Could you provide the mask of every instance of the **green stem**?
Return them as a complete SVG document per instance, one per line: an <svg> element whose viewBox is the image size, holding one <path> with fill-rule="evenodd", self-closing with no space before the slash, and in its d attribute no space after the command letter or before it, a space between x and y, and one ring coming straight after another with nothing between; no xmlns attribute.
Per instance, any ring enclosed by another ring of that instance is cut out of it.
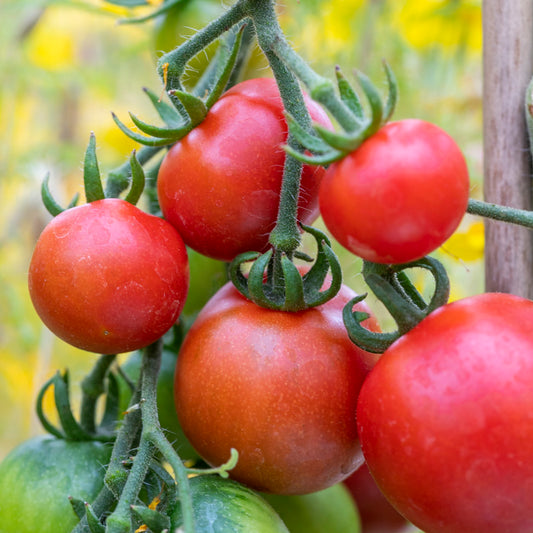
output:
<svg viewBox="0 0 533 533"><path fill-rule="evenodd" d="M186 469L176 452L164 435L159 423L157 412L157 373L159 369L161 359L162 341L146 350L143 362L143 400L142 413L143 431L141 443L145 440L159 450L163 457L170 465L174 471L177 483L178 492L183 519L183 533L195 533L192 501Z"/></svg>
<svg viewBox="0 0 533 533"><path fill-rule="evenodd" d="M320 103L329 110L342 127L347 131L354 131L359 125L347 107L336 95L334 83L330 80L320 75L313 70L302 57L297 54L288 42L279 25L274 8L275 2L271 0L249 0L247 8L250 16L254 22L259 43L264 52L270 51L277 56L282 63L306 86L312 98Z"/></svg>
<svg viewBox="0 0 533 533"><path fill-rule="evenodd" d="M105 392L104 381L110 366L115 359L115 355L102 355L99 359L89 374L83 380L81 384L82 394L80 420L80 425L86 432L94 434L96 431L96 423L95 419L97 399Z"/></svg>
<svg viewBox="0 0 533 533"><path fill-rule="evenodd" d="M164 82L166 76L166 89L181 89L180 79L184 72L185 67L189 60L199 53L213 41L227 31L241 20L247 16L243 8L243 4L245 0L240 0L217 19L210 23L177 48L169 52L161 57L158 63L158 71L161 78ZM164 65L168 65L165 76Z"/></svg>
<svg viewBox="0 0 533 533"><path fill-rule="evenodd" d="M533 229L533 212L485 202L473 199L469 199L467 210L468 213L481 216L495 220L520 225L528 228Z"/></svg>

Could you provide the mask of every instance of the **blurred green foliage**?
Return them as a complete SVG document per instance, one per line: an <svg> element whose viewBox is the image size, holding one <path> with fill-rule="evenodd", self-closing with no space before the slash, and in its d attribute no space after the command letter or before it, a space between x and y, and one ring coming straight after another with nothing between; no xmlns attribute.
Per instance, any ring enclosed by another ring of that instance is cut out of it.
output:
<svg viewBox="0 0 533 533"><path fill-rule="evenodd" d="M129 110L150 121L153 110L142 90L143 85L157 91L161 88L154 68L159 49L154 33L161 19L140 25L117 25L118 19L147 12L148 7L130 10L97 0L1 0L0 18L3 22L0 37L0 193L3 203L0 216L0 401L3 407L0 417L0 459L17 443L42 431L32 411L38 388L53 372L69 366L75 384L95 361L94 355L83 353L54 338L41 324L30 303L26 285L27 268L35 240L49 219L39 199L40 182L48 171L51 175L50 186L56 197L65 205L75 192L81 192L81 162L90 131L95 131L101 170L107 171L123 163L136 146L113 125L111 110L125 120ZM472 196L481 198L481 0L286 0L280 7L280 21L294 47L320 73L334 79L334 65L339 64L348 77L356 67L386 85L380 61L385 57L396 73L400 89L400 101L395 118L417 117L437 123L455 137L466 154L472 177ZM483 291L483 235L481 223L468 215L456 235L437 254L450 270L453 299ZM345 282L363 291L359 261L337 247L345 272ZM177 30L176 40L197 30L204 21L187 20L187 27ZM416 282L427 291L423 277ZM217 8L221 0L212 0Z"/></svg>

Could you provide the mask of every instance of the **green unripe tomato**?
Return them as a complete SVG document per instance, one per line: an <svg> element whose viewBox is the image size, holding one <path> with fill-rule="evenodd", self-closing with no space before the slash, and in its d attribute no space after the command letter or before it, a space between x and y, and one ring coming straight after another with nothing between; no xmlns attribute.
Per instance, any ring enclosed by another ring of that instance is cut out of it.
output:
<svg viewBox="0 0 533 533"><path fill-rule="evenodd" d="M47 435L33 438L16 447L0 464L0 533L69 533L79 521L73 510L69 501L69 496L89 502L93 501L102 487L105 470L111 456L111 445L95 442L77 442L58 439Z"/></svg>
<svg viewBox="0 0 533 533"><path fill-rule="evenodd" d="M197 531L205 533L289 533L289 531L279 516L269 504L257 493L232 480L224 479L217 475L200 475L189 480L192 496L194 518Z"/></svg>
<svg viewBox="0 0 533 533"><path fill-rule="evenodd" d="M336 484L324 490L304 495L282 495L264 494L263 497L269 502L285 523L291 533L362 533L358 511L349 492L343 484Z"/></svg>

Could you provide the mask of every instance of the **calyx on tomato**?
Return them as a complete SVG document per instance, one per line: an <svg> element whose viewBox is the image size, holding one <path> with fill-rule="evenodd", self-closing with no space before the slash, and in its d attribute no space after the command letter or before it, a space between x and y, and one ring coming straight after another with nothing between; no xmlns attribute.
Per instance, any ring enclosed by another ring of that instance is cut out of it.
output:
<svg viewBox="0 0 533 533"><path fill-rule="evenodd" d="M336 133L318 124L313 125L316 135L310 133L298 123L294 117L287 116L290 131L303 147L314 155L299 151L289 146L284 147L287 152L300 161L318 165L327 165L342 158L357 148L366 139L370 137L376 132L392 117L397 101L397 83L392 69L384 62L384 68L388 85L388 92L387 101L383 103L378 90L368 77L360 71L356 72L357 79L369 104L370 114L366 117L359 96L337 66L336 75L340 99L343 105L341 110L342 116L338 115L339 109L335 110L337 120L343 124L351 124L343 133Z"/></svg>
<svg viewBox="0 0 533 533"><path fill-rule="evenodd" d="M171 145L184 137L204 120L212 106L216 103L226 88L237 59L245 25L239 25L229 32L228 36L222 40L217 53L217 64L222 65L218 68L210 68L205 74L214 78L206 83L201 79L197 82L198 89L191 92L184 91L180 85L168 84L165 72L169 67L168 63L163 65L163 75L164 89L169 98L171 106L159 96L146 89L147 94L159 115L165 123L164 127L155 126L145 122L130 112L130 117L134 124L143 133L138 133L129 129L113 112L112 117L120 130L132 139L146 146L158 147Z"/></svg>
<svg viewBox="0 0 533 533"><path fill-rule="evenodd" d="M414 327L433 311L447 303L450 289L449 281L446 271L441 263L434 258L426 257L417 261L401 265L385 265L363 261L363 274L365 281L372 291L384 305L396 322L398 329L393 332L378 332L370 331L360 323L368 318L367 314L354 310L354 305L360 302L366 298L366 294L358 296L352 300L343 309L343 320L351 340L359 347L371 353L382 353L395 341ZM404 271L413 268L421 268L429 272L434 277L435 287L430 302L426 302L422 296L410 281Z"/></svg>

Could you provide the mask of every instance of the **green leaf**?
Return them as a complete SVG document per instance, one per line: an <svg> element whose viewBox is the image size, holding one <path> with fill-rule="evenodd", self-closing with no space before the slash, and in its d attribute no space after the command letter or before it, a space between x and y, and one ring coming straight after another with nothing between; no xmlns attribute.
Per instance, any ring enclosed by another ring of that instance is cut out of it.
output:
<svg viewBox="0 0 533 533"><path fill-rule="evenodd" d="M394 74L392 70L386 61L383 61L384 67L387 78L388 88L388 94L383 113L382 123L389 121L393 114L397 103L398 97L398 87L396 79Z"/></svg>
<svg viewBox="0 0 533 533"><path fill-rule="evenodd" d="M293 135L294 139L305 148L313 153L324 153L329 151L330 147L321 139L308 131L291 115L287 113L286 118L290 133Z"/></svg>
<svg viewBox="0 0 533 533"><path fill-rule="evenodd" d="M131 187L125 199L128 202L134 205L138 202L143 192L145 184L145 174L143 168L137 159L135 149L130 158L131 172L132 178L131 183Z"/></svg>
<svg viewBox="0 0 533 533"><path fill-rule="evenodd" d="M167 92L171 98L176 97L184 107L188 115L193 126L200 124L206 117L208 109L202 99L184 91L175 89Z"/></svg>
<svg viewBox="0 0 533 533"><path fill-rule="evenodd" d="M339 67L336 67L336 76L341 99L352 113L353 113L355 118L361 121L364 119L364 111L359 97L351 85L344 76Z"/></svg>
<svg viewBox="0 0 533 533"><path fill-rule="evenodd" d="M91 202L104 199L105 195L102 184L100 172L98 167L98 163L96 155L96 144L94 132L91 132L88 146L85 154L84 165L84 183L86 198L87 202Z"/></svg>
<svg viewBox="0 0 533 533"><path fill-rule="evenodd" d="M78 518L80 520L84 518L86 513L85 502L82 500L69 496L69 501L74 512Z"/></svg>
<svg viewBox="0 0 533 533"><path fill-rule="evenodd" d="M182 124L181 126L174 128L163 128L149 124L141 120L131 113L130 116L135 125L143 132L158 138L173 139L178 140L186 135L192 129L190 124Z"/></svg>
<svg viewBox="0 0 533 533"><path fill-rule="evenodd" d="M338 150L331 149L327 152L323 154L317 155L308 155L295 150L286 144L283 148L285 151L287 153L296 159L304 163L321 166L328 165L338 160L343 158L346 154Z"/></svg>
<svg viewBox="0 0 533 533"><path fill-rule="evenodd" d="M165 530L169 530L170 526L170 518L164 514L145 506L135 505L131 507L134 514L138 516L145 525L154 533L161 533Z"/></svg>
<svg viewBox="0 0 533 533"><path fill-rule="evenodd" d="M105 533L105 528L100 521L94 512L90 504L86 503L86 513L88 526L91 533Z"/></svg>
<svg viewBox="0 0 533 533"><path fill-rule="evenodd" d="M165 139L163 138L149 137L136 133L129 129L126 125L122 123L114 113L112 113L113 119L121 131L129 137L137 142L144 145L153 147L158 146L164 146L172 144L175 142L174 139L169 138Z"/></svg>
<svg viewBox="0 0 533 533"><path fill-rule="evenodd" d="M366 75L357 70L356 74L358 81L369 103L371 112L370 121L369 125L365 129L366 138L368 137L377 131L382 124L383 114L383 105L381 97L376 87Z"/></svg>
<svg viewBox="0 0 533 533"><path fill-rule="evenodd" d="M49 181L50 175L47 173L41 185L41 196L43 203L45 207L52 216L56 216L66 210L60 206L53 197L49 189ZM72 208L77 205L79 198L79 194L76 193L69 204L66 209Z"/></svg>
<svg viewBox="0 0 533 533"><path fill-rule="evenodd" d="M159 96L149 89L145 88L143 89L150 99L156 110L158 114L165 123L170 127L176 128L182 126L184 117L182 117L176 108L167 103L162 100L161 96Z"/></svg>
<svg viewBox="0 0 533 533"><path fill-rule="evenodd" d="M237 31L233 45L230 50L226 40L223 40L220 47L221 52L219 58L220 63L222 66L221 71L213 87L209 93L205 105L209 110L220 97L224 91L230 78L235 65L242 40L245 24L242 24Z"/></svg>

